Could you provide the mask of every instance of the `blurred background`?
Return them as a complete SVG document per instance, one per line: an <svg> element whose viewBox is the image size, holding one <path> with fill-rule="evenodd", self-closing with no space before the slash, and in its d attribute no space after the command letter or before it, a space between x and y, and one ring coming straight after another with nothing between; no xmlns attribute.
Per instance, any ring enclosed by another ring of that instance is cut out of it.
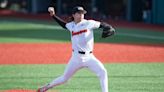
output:
<svg viewBox="0 0 164 92"><path fill-rule="evenodd" d="M153 24L158 24L163 25L164 23L164 1L162 0L52 0L54 1L50 0L0 0L0 15L1 17L5 15L5 16L9 14L11 17L11 14L15 13L32 14L43 14L47 13L47 7L49 6L53 6L56 8L57 12L57 14L64 16L66 16L70 14L72 8L76 5L80 5L82 6L88 11L87 16L90 17L97 19L104 19L119 20L123 20L133 22L143 22Z"/></svg>

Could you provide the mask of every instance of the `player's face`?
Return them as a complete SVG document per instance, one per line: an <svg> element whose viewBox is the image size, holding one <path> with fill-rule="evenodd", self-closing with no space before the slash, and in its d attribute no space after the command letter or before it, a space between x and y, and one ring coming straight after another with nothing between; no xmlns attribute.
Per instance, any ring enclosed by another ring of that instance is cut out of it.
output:
<svg viewBox="0 0 164 92"><path fill-rule="evenodd" d="M74 21L78 23L79 22L83 19L84 19L84 14L80 12L76 12L78 13L73 14Z"/></svg>

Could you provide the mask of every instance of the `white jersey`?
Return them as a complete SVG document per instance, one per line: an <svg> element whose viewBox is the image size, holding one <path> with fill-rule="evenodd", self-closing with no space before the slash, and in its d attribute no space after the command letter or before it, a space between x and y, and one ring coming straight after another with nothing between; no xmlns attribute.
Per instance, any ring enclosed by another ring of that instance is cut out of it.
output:
<svg viewBox="0 0 164 92"><path fill-rule="evenodd" d="M71 33L72 49L77 51L81 51L88 52L92 51L93 49L94 42L93 29L99 28L100 26L100 22L92 20L87 20L83 19L82 21L76 24L75 23L74 21L70 22L66 24L66 27Z"/></svg>

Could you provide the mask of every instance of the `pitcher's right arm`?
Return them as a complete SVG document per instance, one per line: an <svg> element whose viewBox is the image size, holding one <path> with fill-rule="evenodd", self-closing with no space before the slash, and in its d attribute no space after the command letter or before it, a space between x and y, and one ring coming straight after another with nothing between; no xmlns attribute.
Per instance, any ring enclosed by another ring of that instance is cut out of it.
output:
<svg viewBox="0 0 164 92"><path fill-rule="evenodd" d="M61 17L56 16L55 12L54 7L50 7L48 8L48 12L49 12L51 17L62 27L65 29L67 29L66 26L67 22L60 18Z"/></svg>

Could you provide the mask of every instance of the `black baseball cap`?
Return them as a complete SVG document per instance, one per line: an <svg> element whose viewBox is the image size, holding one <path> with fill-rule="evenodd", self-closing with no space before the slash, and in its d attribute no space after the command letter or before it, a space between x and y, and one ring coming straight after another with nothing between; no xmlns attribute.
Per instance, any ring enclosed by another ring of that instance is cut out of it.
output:
<svg viewBox="0 0 164 92"><path fill-rule="evenodd" d="M78 12L85 14L87 13L86 9L85 11L84 8L80 6L77 6L72 9L72 14L74 14Z"/></svg>

